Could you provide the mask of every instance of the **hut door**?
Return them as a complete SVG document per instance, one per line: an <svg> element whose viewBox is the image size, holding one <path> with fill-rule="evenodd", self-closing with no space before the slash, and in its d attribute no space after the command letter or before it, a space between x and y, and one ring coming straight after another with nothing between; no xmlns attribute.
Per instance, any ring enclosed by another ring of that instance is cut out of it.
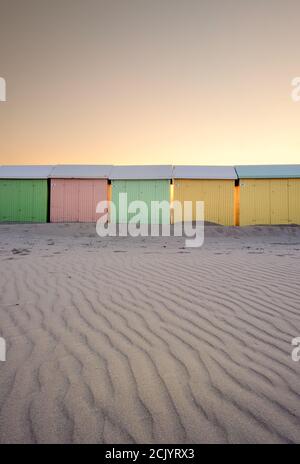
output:
<svg viewBox="0 0 300 464"><path fill-rule="evenodd" d="M285 179L273 179L270 181L271 213L271 224L288 224L289 220L288 213L288 181Z"/></svg>

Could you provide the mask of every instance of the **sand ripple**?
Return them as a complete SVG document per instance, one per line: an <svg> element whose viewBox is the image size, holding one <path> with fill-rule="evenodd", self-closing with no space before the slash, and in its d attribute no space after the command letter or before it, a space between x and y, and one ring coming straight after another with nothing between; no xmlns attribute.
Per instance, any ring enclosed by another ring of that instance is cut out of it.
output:
<svg viewBox="0 0 300 464"><path fill-rule="evenodd" d="M291 443L300 442L300 364L291 360L291 339L300 335L300 268L299 229L274 231L265 234L258 228L257 237L233 229L224 236L221 228L211 228L210 238L203 249L182 253L182 240L173 238L133 240L97 241L90 228L90 238L86 238L86 230L74 225L65 233L56 225L44 225L43 230L33 226L1 226L0 273L0 335L5 337L8 347L6 363L0 363L0 443ZM13 251L19 249L26 250L26 254Z"/></svg>

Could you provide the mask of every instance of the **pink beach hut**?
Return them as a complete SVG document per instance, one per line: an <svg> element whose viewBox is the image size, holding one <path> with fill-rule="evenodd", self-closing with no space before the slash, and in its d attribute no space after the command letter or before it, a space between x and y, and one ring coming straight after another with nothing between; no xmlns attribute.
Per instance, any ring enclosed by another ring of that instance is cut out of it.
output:
<svg viewBox="0 0 300 464"><path fill-rule="evenodd" d="M108 199L108 179L111 168L109 165L58 165L53 168L51 175L50 204L50 222L96 222L99 216L96 212L97 203Z"/></svg>

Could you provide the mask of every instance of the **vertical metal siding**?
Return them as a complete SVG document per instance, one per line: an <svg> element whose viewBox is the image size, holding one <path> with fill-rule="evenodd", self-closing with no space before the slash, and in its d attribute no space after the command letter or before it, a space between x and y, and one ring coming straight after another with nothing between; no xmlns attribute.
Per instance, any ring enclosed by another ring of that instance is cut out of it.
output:
<svg viewBox="0 0 300 464"><path fill-rule="evenodd" d="M259 179L242 179L240 182L240 224L241 226L261 224L271 224L270 192L270 184L269 180Z"/></svg>
<svg viewBox="0 0 300 464"><path fill-rule="evenodd" d="M296 178L298 179L288 179L289 211L289 223L294 224L300 224L300 179Z"/></svg>
<svg viewBox="0 0 300 464"><path fill-rule="evenodd" d="M32 180L28 179L17 180L5 179L0 179L0 222L47 222L48 195L47 180L42 180L36 179Z"/></svg>
<svg viewBox="0 0 300 464"><path fill-rule="evenodd" d="M116 223L127 223L133 218L134 214L130 214L126 211L119 211L119 193L127 193L127 202L129 203L138 200L143 201L147 204L148 210L148 215L141 218L141 224L149 224L151 221L151 201L170 201L170 184L169 180L112 180L112 200L116 207L117 211ZM160 212L159 223L170 223L170 212L169 210L168 221L164 220Z"/></svg>
<svg viewBox="0 0 300 464"><path fill-rule="evenodd" d="M79 218L78 209L78 181L73 179L52 179L51 182L50 209L50 222L78 222Z"/></svg>
<svg viewBox="0 0 300 464"><path fill-rule="evenodd" d="M288 197L288 179L270 179L270 197L271 219L271 224L288 224L289 220L288 206L289 202Z"/></svg>
<svg viewBox="0 0 300 464"><path fill-rule="evenodd" d="M107 181L103 179L51 179L50 218L51 222L96 222L98 216L96 213L96 207L99 202L107 199Z"/></svg>
<svg viewBox="0 0 300 464"><path fill-rule="evenodd" d="M79 179L79 222L96 222L99 216L96 212L97 205L100 201L104 201L108 199L108 190L107 181L103 179Z"/></svg>
<svg viewBox="0 0 300 464"><path fill-rule="evenodd" d="M196 220L196 201L204 201L205 221L212 222L224 225L234 225L234 206L235 184L234 180L213 180L191 179L175 179L174 190L174 200L179 201L183 204L184 201L193 201L193 220Z"/></svg>
<svg viewBox="0 0 300 464"><path fill-rule="evenodd" d="M255 225L287 224L291 223L300 224L300 179L242 179L240 182L240 226Z"/></svg>

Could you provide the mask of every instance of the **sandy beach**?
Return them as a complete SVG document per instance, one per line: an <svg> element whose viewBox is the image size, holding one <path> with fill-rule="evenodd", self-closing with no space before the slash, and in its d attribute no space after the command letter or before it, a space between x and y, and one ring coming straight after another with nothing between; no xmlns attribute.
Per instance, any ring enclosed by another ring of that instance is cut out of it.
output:
<svg viewBox="0 0 300 464"><path fill-rule="evenodd" d="M98 238L93 224L2 225L0 231L0 334L7 342L7 361L0 363L0 443L300 443L300 363L291 359L291 339L300 336L300 227L254 227L238 228L206 226L204 247L197 249L185 249L184 238Z"/></svg>

